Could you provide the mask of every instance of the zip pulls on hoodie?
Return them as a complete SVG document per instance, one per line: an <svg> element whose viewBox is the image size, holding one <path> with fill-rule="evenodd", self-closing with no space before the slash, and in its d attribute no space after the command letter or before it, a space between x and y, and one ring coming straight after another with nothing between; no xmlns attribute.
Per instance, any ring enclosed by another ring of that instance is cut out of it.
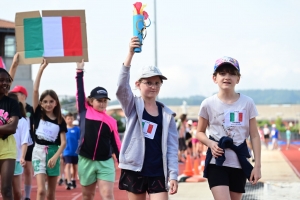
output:
<svg viewBox="0 0 300 200"><path fill-rule="evenodd" d="M98 133L98 135L95 148L93 158L94 161L95 159L96 151L98 146L98 142L100 137L100 133L102 129L103 122L102 120Z"/></svg>

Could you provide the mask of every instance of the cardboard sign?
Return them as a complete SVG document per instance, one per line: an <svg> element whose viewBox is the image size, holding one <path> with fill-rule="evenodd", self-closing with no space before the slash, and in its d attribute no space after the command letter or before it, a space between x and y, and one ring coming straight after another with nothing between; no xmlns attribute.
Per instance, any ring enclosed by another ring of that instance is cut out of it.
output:
<svg viewBox="0 0 300 200"><path fill-rule="evenodd" d="M16 44L19 55L19 64L41 64L44 57L50 63L77 62L81 62L82 58L86 62L88 62L87 35L86 30L85 10L48 10L42 11L42 17L38 11L16 13L15 20Z"/></svg>

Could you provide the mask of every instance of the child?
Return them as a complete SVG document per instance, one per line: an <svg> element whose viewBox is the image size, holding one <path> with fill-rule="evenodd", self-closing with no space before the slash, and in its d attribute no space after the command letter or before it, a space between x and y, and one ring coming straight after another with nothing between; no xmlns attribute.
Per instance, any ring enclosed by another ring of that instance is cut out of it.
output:
<svg viewBox="0 0 300 200"><path fill-rule="evenodd" d="M45 198L53 200L55 199L55 192L57 180L60 172L59 169L60 166L59 157L66 145L66 141L65 134L67 131L66 124L63 118L61 113L61 109L58 97L56 93L52 90L47 90L42 93L39 99L39 89L40 81L42 74L44 70L48 64L45 58L38 71L34 84L33 93L33 101L35 129L35 139L36 143L33 150L32 158L32 162L34 170L34 174L37 180L37 199L45 199ZM46 192L45 182L46 178L48 183L47 194Z"/></svg>
<svg viewBox="0 0 300 200"><path fill-rule="evenodd" d="M286 130L286 150L290 150L289 149L291 138L291 133L289 125Z"/></svg>
<svg viewBox="0 0 300 200"><path fill-rule="evenodd" d="M199 152L200 150L200 146L199 141L196 136L197 134L197 122L193 122L192 125L191 133L192 135L192 144L193 154L192 154L194 158L198 158L196 157L201 156L201 153Z"/></svg>
<svg viewBox="0 0 300 200"><path fill-rule="evenodd" d="M1 187L1 193L4 200L13 200L12 189L12 183L15 166L15 160L17 155L16 144L13 134L15 134L17 127L20 115L19 106L17 101L6 96L9 90L12 79L8 72L4 69L0 67L0 165Z"/></svg>
<svg viewBox="0 0 300 200"><path fill-rule="evenodd" d="M215 199L232 199L236 200L241 199L242 195L245 191L246 177L252 184L256 184L261 177L261 151L260 140L256 125L256 117L258 114L254 103L252 99L242 94L235 92L235 85L239 83L240 79L240 68L237 60L229 57L223 57L216 61L212 78L214 83L218 85L219 89L218 93L206 99L201 103L197 131L198 139L203 143L209 147L206 158L205 165L204 175L208 180L209 186ZM250 157L246 142L249 132L255 158L255 164L254 169L247 159ZM209 132L209 139L205 133L206 128Z"/></svg>
<svg viewBox="0 0 300 200"><path fill-rule="evenodd" d="M26 119L26 115L25 110L22 103L20 102L19 101L19 106L21 117L19 120L16 132L14 136L16 143L17 151L17 155L14 174L13 181L13 187L14 199L18 199L18 200L22 198L22 190L21 192L22 186L21 187L22 182L23 167L26 164L25 157L27 150L27 145L29 138L29 130L28 123ZM9 93L8 96L9 97L18 101L18 96L14 93Z"/></svg>
<svg viewBox="0 0 300 200"><path fill-rule="evenodd" d="M28 147L26 152L24 169L24 186L25 200L30 200L31 189L32 181L32 176L33 172L32 165L32 153L34 145L34 139L33 141L34 136L33 129L34 131L33 111L33 107L27 103L26 102L27 97L28 95L27 90L23 86L17 85L10 91L12 92L16 94L17 94L19 102L21 102L23 105L25 109L26 113L26 118L29 125L30 130L30 135L28 143ZM10 76L11 76L13 80L18 66L19 61L18 57L18 53L16 53L13 59L13 61L9 71Z"/></svg>
<svg viewBox="0 0 300 200"><path fill-rule="evenodd" d="M130 69L131 61L134 55L134 48L141 46L137 37L132 37L130 44L129 53L123 64L118 83L117 97L121 104L127 120L126 128L120 153L120 162L119 167L122 169L119 184L119 189L127 191L129 199L146 199L146 191L152 199L168 199L168 181L170 181L170 194L174 194L177 192L178 160L177 156L178 146L178 134L174 117L175 113L161 103L156 101L156 97L158 96L163 79L167 79L159 70L157 67L149 67L143 68L143 72L135 83L136 88L140 89L141 97L134 96L129 85Z"/></svg>
<svg viewBox="0 0 300 200"><path fill-rule="evenodd" d="M185 138L186 134L187 114L181 114L180 117L177 122L176 127L177 125L178 135L178 148L179 146L178 153L178 162L183 163L185 160L187 153L186 154L187 147Z"/></svg>
<svg viewBox="0 0 300 200"><path fill-rule="evenodd" d="M72 113L68 113L65 117L65 118L67 125L68 132L66 134L66 138L67 144L65 149L63 153L63 158L65 165L65 173L67 181L67 185L66 189L69 190L75 188L76 188L76 182L75 177L77 173L78 155L76 151L78 147L80 136L80 130L78 126L74 126L73 124L74 118Z"/></svg>
<svg viewBox="0 0 300 200"><path fill-rule="evenodd" d="M268 145L270 136L270 130L267 124L265 124L263 129L264 137L264 142L266 149L268 149Z"/></svg>
<svg viewBox="0 0 300 200"><path fill-rule="evenodd" d="M121 144L118 132L116 120L106 114L106 109L109 98L106 88L101 87L97 87L92 90L87 99L85 96L83 82L84 61L82 59L82 63L77 63L77 74L76 78L77 84L77 106L80 119L80 126L81 134L80 145L78 149L79 155L78 171L80 182L82 189L83 199L89 200L94 198L96 185L98 182L99 191L102 199L114 199L113 192L115 177L115 170L114 161L112 157L112 153L115 153L117 158L119 157L119 151Z"/></svg>
<svg viewBox="0 0 300 200"><path fill-rule="evenodd" d="M278 145L278 141L280 134L279 136L279 132L278 129L277 129L275 124L272 124L271 134L272 138L272 150L280 149Z"/></svg>

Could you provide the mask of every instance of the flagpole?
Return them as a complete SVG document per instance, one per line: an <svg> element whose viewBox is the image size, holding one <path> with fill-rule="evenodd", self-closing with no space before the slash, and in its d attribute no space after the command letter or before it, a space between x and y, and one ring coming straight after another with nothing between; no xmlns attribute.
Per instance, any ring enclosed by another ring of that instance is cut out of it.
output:
<svg viewBox="0 0 300 200"><path fill-rule="evenodd" d="M154 0L154 63L156 67L158 67L157 60L157 25L156 21L157 23L156 16L156 0Z"/></svg>

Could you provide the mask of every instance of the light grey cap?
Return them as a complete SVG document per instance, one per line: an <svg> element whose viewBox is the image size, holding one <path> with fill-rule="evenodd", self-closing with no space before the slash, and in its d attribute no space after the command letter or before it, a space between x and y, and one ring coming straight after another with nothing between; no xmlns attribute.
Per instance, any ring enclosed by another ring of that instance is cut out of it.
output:
<svg viewBox="0 0 300 200"><path fill-rule="evenodd" d="M162 74L158 67L154 66L146 66L148 67L143 67L142 70L142 72L139 78L139 79L144 78L149 78L155 76L160 76L163 80L167 80L168 79L164 76Z"/></svg>

